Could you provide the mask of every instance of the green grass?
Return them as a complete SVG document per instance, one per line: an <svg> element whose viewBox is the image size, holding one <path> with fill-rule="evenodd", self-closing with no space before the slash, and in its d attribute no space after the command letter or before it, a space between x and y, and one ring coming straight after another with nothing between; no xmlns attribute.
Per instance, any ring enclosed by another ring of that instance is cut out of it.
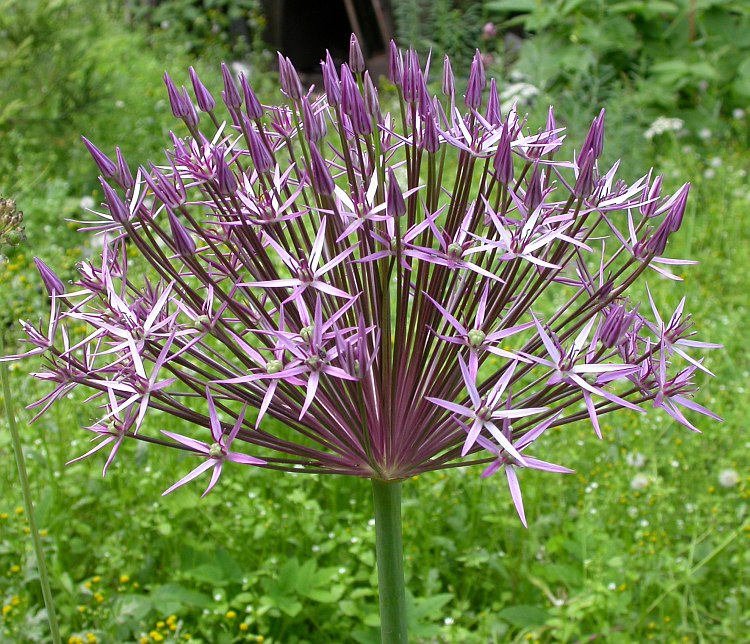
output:
<svg viewBox="0 0 750 644"><path fill-rule="evenodd" d="M698 258L702 264L683 270L685 281L676 285L649 274L648 283L660 301L674 307L685 294L703 340L725 343L725 350L712 352L707 363L719 378L705 381L699 400L726 418L724 423L700 422L704 435L691 434L660 412L639 415L624 413L606 417L604 442L598 442L587 423L555 429L538 442L534 455L575 468L573 477L522 471L529 530L519 524L502 477L481 481L478 469L423 475L404 485L404 540L414 642L574 642L596 637L608 642L736 642L750 625L750 551L748 439L746 429L749 362L745 345L750 285L750 206L746 189L749 153L717 146L718 153L687 152L672 142L656 157L672 189L686 178L696 180L683 228L670 244L670 256ZM28 463L64 638L72 642L192 641L269 643L377 641L377 601L370 485L365 481L251 471L228 477L204 500L192 486L162 499L160 493L192 467L193 460L151 446L126 444L106 479L101 479L102 458L67 467L64 462L88 449L82 430L95 412L76 396L57 406L34 427L23 427ZM29 537L5 425L0 425L0 460L6 465L0 478L0 640L16 642L46 642L46 626ZM45 390L24 375L31 363L12 364L16 402L29 403ZM3 268L3 277L34 311L42 296L14 279L12 262ZM728 468L739 474L737 485L722 487L718 475ZM154 417L159 429L177 429L176 421ZM72 261L79 249L66 251Z"/></svg>

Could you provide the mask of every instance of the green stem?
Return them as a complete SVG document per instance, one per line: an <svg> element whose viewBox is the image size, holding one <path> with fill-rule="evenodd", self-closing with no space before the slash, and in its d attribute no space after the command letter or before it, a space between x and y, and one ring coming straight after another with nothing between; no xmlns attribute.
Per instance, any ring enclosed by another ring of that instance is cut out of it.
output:
<svg viewBox="0 0 750 644"><path fill-rule="evenodd" d="M407 629L401 519L401 482L385 481L372 479L376 529L376 546L381 624L381 640L383 644L407 644Z"/></svg>
<svg viewBox="0 0 750 644"><path fill-rule="evenodd" d="M51 633L54 644L61 644L58 624L41 541L37 526L32 499L19 432L15 420L8 368L6 362L0 362L0 377L2 385L6 414L11 435L14 453L17 466L24 504L34 548L38 568L41 587ZM0 333L0 356L4 356L4 342L2 330Z"/></svg>

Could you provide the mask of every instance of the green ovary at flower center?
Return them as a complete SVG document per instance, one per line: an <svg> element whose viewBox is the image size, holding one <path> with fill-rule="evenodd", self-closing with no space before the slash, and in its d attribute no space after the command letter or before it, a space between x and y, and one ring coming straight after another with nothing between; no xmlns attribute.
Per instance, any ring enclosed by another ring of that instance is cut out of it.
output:
<svg viewBox="0 0 750 644"><path fill-rule="evenodd" d="M210 457L215 458L219 458L224 455L224 451L220 443L216 442L209 447L209 451L208 453Z"/></svg>
<svg viewBox="0 0 750 644"><path fill-rule="evenodd" d="M202 330L209 326L210 318L206 315L199 315L194 319L193 323L193 327L198 330Z"/></svg>
<svg viewBox="0 0 750 644"><path fill-rule="evenodd" d="M473 329L468 332L467 336L470 347L475 348L475 349L481 347L487 335L482 331L478 329Z"/></svg>
<svg viewBox="0 0 750 644"><path fill-rule="evenodd" d="M490 408L484 404L476 413L476 418L483 422L490 421L492 413Z"/></svg>
<svg viewBox="0 0 750 644"><path fill-rule="evenodd" d="M305 363L314 371L318 369L323 366L323 360L317 356L311 356L306 359Z"/></svg>

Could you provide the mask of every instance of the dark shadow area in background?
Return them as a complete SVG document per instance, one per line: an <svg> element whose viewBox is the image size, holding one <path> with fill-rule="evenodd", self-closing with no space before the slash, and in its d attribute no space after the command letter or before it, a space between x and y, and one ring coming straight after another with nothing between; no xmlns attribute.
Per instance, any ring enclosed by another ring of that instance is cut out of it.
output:
<svg viewBox="0 0 750 644"><path fill-rule="evenodd" d="M265 39L269 46L282 52L290 58L299 72L305 74L317 74L320 70L319 63L325 56L328 49L336 62L344 62L348 56L349 39L352 32L358 34L365 57L374 58L384 55L387 42L393 32L390 14L390 3L384 0L353 0L349 2L320 0L262 0L263 7L267 23Z"/></svg>

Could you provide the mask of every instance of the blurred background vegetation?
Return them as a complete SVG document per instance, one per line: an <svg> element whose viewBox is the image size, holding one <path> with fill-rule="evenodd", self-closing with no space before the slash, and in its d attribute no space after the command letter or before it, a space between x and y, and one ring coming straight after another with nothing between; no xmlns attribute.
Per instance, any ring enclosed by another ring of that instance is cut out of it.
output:
<svg viewBox="0 0 750 644"><path fill-rule="evenodd" d="M662 420L626 418L611 427L603 444L592 441L588 427L577 428L554 458L577 469L576 481L526 478L531 529L521 532L505 491L469 472L424 477L415 483L405 509L414 635L420 642L603 641L715 642L740 641L750 624L747 436L742 434L750 407L746 401L749 227L750 2L737 0L391 0L390 11L399 44L434 53L432 79L439 85L442 53L451 54L460 87L475 49L482 48L489 75L497 76L506 106L516 100L531 124L543 122L550 103L575 143L602 106L608 108L605 161L623 158L622 175L631 180L655 164L671 190L686 179L694 182L686 224L673 250L677 256L699 257L704 265L690 271L685 291L708 341L723 341L728 348L709 365L720 376L701 399L727 419L703 436L687 436ZM95 463L66 469L64 462L86 450L78 429L85 422L74 398L27 432L30 461L64 632L70 644L141 641L270 642L375 642L373 539L367 490L355 481L253 475L200 502L190 492L160 500L159 494L185 465L175 454L153 456L141 446L102 482ZM275 57L266 29L268 17L261 0L0 0L0 196L13 198L24 213L28 242L5 252L0 265L0 329L13 344L19 318L40 319L48 305L31 260L42 256L66 280L73 276L75 262L99 249L68 220L82 218L100 202L96 169L79 138L83 133L110 156L118 144L132 166L161 158L171 128L182 128L170 112L162 80L165 69L183 84L192 64L212 91L220 88L219 62L245 71L265 103L278 99ZM46 642L39 595L4 425L0 427L0 542L0 641ZM14 365L19 402L37 399L42 390L24 375L31 365ZM347 51L348 32L331 43L308 29L311 48ZM293 15L300 2L275 3ZM382 78L382 101L393 96Z"/></svg>

